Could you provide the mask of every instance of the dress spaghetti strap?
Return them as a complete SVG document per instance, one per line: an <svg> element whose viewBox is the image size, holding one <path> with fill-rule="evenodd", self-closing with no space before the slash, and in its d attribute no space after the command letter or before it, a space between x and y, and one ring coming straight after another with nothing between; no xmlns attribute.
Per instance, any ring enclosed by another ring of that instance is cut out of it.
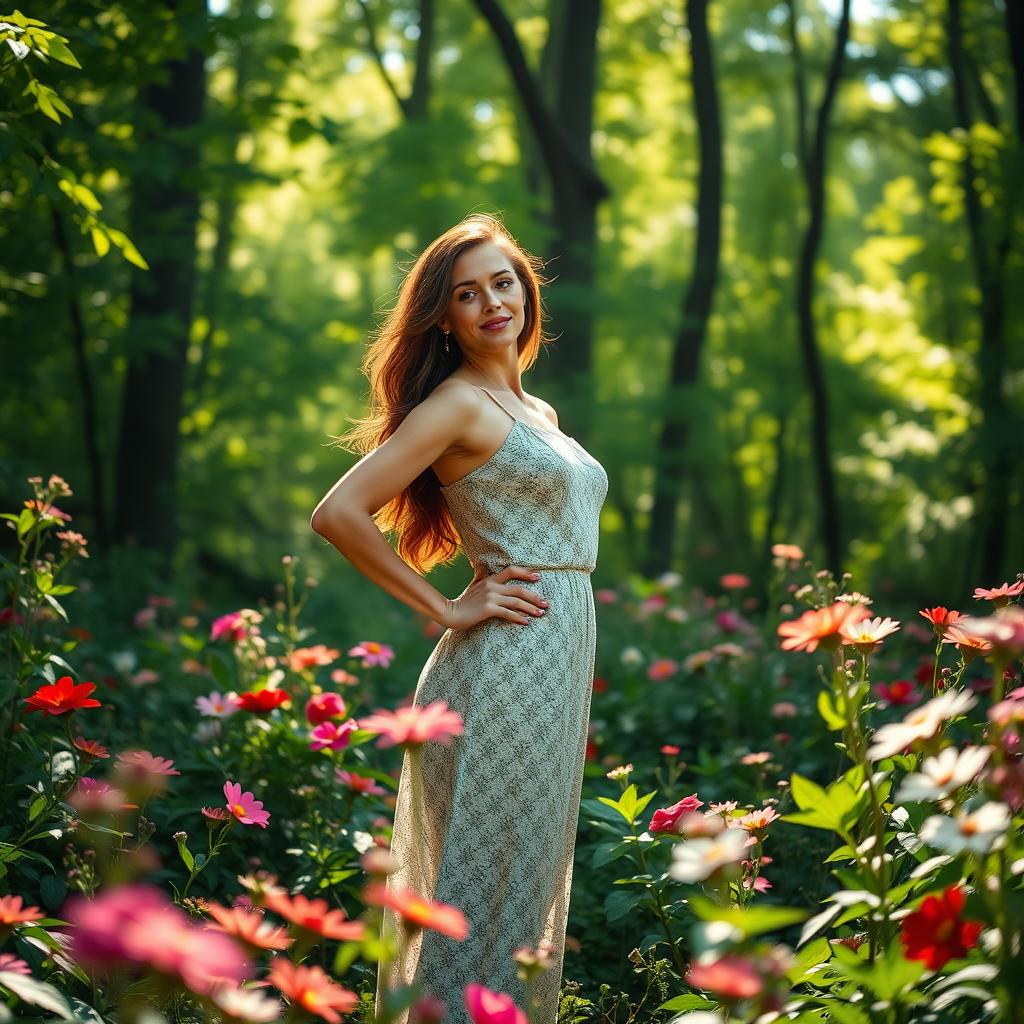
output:
<svg viewBox="0 0 1024 1024"><path fill-rule="evenodd" d="M499 401L491 392L484 388L474 384L471 385L481 391L486 395L514 420L518 420L518 418Z"/></svg>

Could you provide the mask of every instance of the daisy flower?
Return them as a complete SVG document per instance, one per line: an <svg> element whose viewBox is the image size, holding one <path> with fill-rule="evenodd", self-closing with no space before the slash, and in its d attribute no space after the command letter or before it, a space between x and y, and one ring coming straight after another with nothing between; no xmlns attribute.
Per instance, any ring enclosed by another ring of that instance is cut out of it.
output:
<svg viewBox="0 0 1024 1024"><path fill-rule="evenodd" d="M928 818L922 826L919 835L924 843L955 855L966 851L981 855L986 854L1004 841L1012 819L1009 810L1004 803L988 802L972 812L962 811L954 817L935 815Z"/></svg>
<svg viewBox="0 0 1024 1024"><path fill-rule="evenodd" d="M937 697L910 712L901 722L884 725L875 732L868 756L872 760L880 760L901 752L917 742L933 738L945 721L965 713L977 703L975 697L964 691L948 690Z"/></svg>
<svg viewBox="0 0 1024 1024"><path fill-rule="evenodd" d="M919 772L908 775L903 781L896 798L901 801L917 802L944 799L960 788L975 780L989 758L990 751L988 747L967 746L962 751L952 746L943 750L937 755L927 759L921 764Z"/></svg>

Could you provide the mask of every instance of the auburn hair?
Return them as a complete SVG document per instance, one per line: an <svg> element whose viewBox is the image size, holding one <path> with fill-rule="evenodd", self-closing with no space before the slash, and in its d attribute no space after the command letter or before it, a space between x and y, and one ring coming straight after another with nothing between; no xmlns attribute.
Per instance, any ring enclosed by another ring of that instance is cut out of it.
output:
<svg viewBox="0 0 1024 1024"><path fill-rule="evenodd" d="M521 248L497 217L479 213L470 215L432 241L415 260L399 287L396 303L372 335L361 366L370 383L368 416L352 421L355 425L337 443L351 452L367 454L392 435L408 414L462 363L462 354L454 340L446 353L445 336L437 321L443 317L449 301L454 262L464 251L490 241L504 248L524 291L524 326L517 340L521 372L535 363L542 345L548 341L541 328L544 315L539 286L544 283L542 261ZM378 511L373 519L380 528L397 536L397 553L421 574L456 557L461 541L433 470L428 466L409 486Z"/></svg>

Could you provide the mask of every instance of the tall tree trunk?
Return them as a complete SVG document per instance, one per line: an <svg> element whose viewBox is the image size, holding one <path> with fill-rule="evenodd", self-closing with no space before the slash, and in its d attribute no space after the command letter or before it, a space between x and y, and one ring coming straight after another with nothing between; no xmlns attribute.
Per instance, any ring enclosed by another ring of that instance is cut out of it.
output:
<svg viewBox="0 0 1024 1024"><path fill-rule="evenodd" d="M686 7L691 53L693 101L698 131L700 159L697 207L697 231L690 282L683 299L681 323L673 348L664 420L656 445L654 499L649 524L645 566L648 573L671 568L675 549L676 522L682 486L685 450L689 428L689 392L697 382L701 355L718 275L723 183L721 127L712 49L707 26L707 0L689 0Z"/></svg>
<svg viewBox="0 0 1024 1024"><path fill-rule="evenodd" d="M985 585L993 585L1001 571L1006 539L1006 524L1011 478L1014 472L1014 452L1019 450L1019 442L1012 435L1004 387L1006 364L1004 270L1010 247L1009 225L1005 223L994 248L990 253L984 212L976 183L977 174L969 134L974 120L967 93L967 64L963 47L961 0L947 0L947 41L952 79L955 123L968 137L962 171L966 218L971 246L971 258L975 283L978 291L981 336L978 357L981 425L979 432L980 460L984 470L984 479L975 522L980 541L978 572ZM1007 208L1001 213L1012 221L1012 200L1008 191ZM1015 187L1014 181L1006 181L1007 190Z"/></svg>
<svg viewBox="0 0 1024 1024"><path fill-rule="evenodd" d="M824 229L826 165L829 124L836 94L842 74L850 28L850 0L843 1L823 97L817 112L812 137L808 140L805 120L807 105L802 57L797 34L795 0L788 0L790 29L794 60L798 116L798 151L808 196L809 221L802 241L797 279L797 305L800 347L812 403L812 433L813 455L819 494L819 525L828 567L837 574L841 571L842 548L839 506L831 458L830 419L829 399L813 315L814 269Z"/></svg>
<svg viewBox="0 0 1024 1024"><path fill-rule="evenodd" d="M436 15L435 0L419 0L419 35L417 39L415 65L409 94L403 95L388 71L377 38L376 22L367 0L358 0L368 39L368 45L383 80L407 121L426 121L428 117L432 82L430 64L434 42Z"/></svg>
<svg viewBox="0 0 1024 1024"><path fill-rule="evenodd" d="M103 464L100 452L99 433L94 380L88 360L86 330L76 290L73 256L60 209L52 203L50 207L53 230L57 248L63 260L68 312L82 415L82 435L89 472L94 533L99 551L104 553L109 542Z"/></svg>
<svg viewBox="0 0 1024 1024"><path fill-rule="evenodd" d="M557 233L549 272L558 278L548 294L555 334L559 337L558 370L538 367L542 376L557 381L557 399L566 404L565 425L578 436L585 437L588 431L590 388L595 229L597 207L610 192L593 165L590 142L596 70L596 48L600 9L600 0L566 0L565 25L572 30L563 32L554 110L549 107L534 75L530 71L512 24L497 0L475 0L477 7L492 28L507 65L552 186L552 221Z"/></svg>
<svg viewBox="0 0 1024 1024"><path fill-rule="evenodd" d="M170 556L175 542L179 426L185 378L186 355L192 319L195 278L195 240L199 201L198 178L200 153L197 130L201 120L205 88L204 56L193 46L163 64L161 78L141 92L137 125L141 152L152 155L158 150L163 160L135 177L132 204L132 235L149 262L151 270L132 274L128 361L124 384L117 464L118 490L116 533L119 540L132 541ZM183 32L206 15L202 0L164 0L169 26Z"/></svg>

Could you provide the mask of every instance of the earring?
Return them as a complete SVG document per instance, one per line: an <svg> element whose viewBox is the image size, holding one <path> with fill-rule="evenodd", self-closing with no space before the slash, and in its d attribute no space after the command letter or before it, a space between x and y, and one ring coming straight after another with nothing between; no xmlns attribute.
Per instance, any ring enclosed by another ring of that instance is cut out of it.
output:
<svg viewBox="0 0 1024 1024"><path fill-rule="evenodd" d="M450 332L445 331L444 334L444 341L445 353L446 355L450 354L450 349L449 342Z"/></svg>

